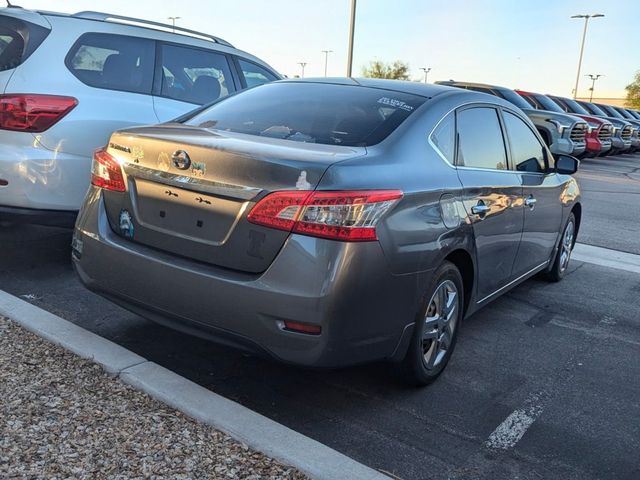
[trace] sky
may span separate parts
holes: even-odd
[[[409,64],[412,80],[425,78],[420,67],[430,67],[429,81],[453,79],[489,83],[538,92],[570,96],[574,87],[584,19],[570,19],[573,14],[603,13],[605,17],[590,20],[588,30],[578,96],[588,96],[590,83],[585,74],[603,74],[596,84],[595,97],[625,97],[624,88],[640,68],[640,27],[640,0],[357,0],[353,76],[359,76],[363,67],[373,60],[390,62],[401,60]],[[346,76],[350,0],[183,0],[179,2],[150,0],[13,0],[14,4],[28,8],[73,13],[84,10],[94,10],[165,22],[169,16],[179,16],[178,25],[219,36],[266,61],[282,74],[292,76],[301,74],[300,62],[306,62],[305,77],[324,76],[324,50],[333,50],[328,59],[328,76]]]

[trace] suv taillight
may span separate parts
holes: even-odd
[[[0,96],[0,129],[37,133],[44,132],[72,110],[79,102],[73,97],[33,94],[7,94]]]
[[[376,225],[380,219],[404,195],[398,190],[373,190],[369,191],[283,191],[271,193],[257,203],[248,215],[248,220],[252,223],[291,232],[318,237],[347,241],[370,241],[377,240]]]
[[[91,174],[91,183],[96,186],[108,190],[122,192],[126,190],[124,178],[121,167],[116,159],[103,149],[99,149],[94,152]]]

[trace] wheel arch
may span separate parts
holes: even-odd
[[[580,202],[576,202],[571,211],[574,215],[576,222],[576,233],[574,237],[574,245],[577,238],[577,235],[579,231],[581,223],[582,213],[582,207]]]
[[[465,313],[468,309],[471,301],[473,288],[475,281],[475,266],[471,254],[462,248],[459,248],[449,253],[444,260],[450,262],[456,266],[460,272],[463,280],[464,298],[464,305]]]

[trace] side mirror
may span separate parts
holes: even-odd
[[[558,155],[555,161],[555,169],[557,173],[562,174],[571,175],[575,174],[578,170],[580,163],[578,159],[572,156],[568,155]]]

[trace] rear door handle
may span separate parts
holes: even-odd
[[[525,205],[532,209],[534,208],[537,201],[538,200],[534,198],[533,195],[530,195],[529,197],[525,199]]]

